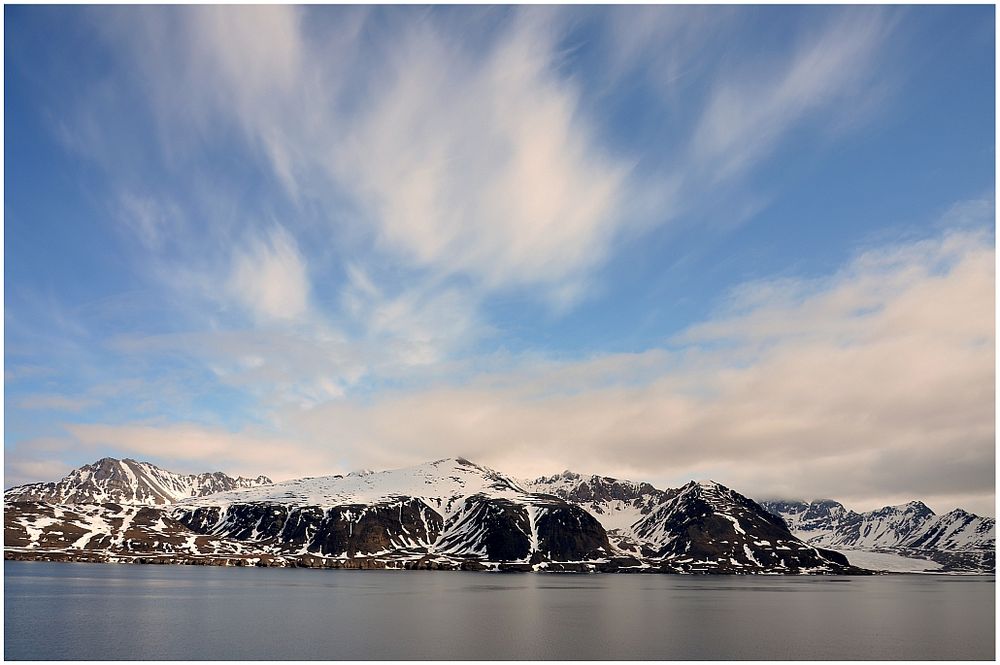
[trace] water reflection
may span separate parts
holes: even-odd
[[[5,562],[5,657],[9,659],[832,659],[992,659],[994,650],[993,577],[890,576],[849,578],[705,577],[630,575],[500,575],[488,573],[248,569]]]

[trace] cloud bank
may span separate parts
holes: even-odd
[[[280,441],[261,429],[235,432],[192,425],[71,425],[68,430],[80,444],[175,461],[188,467],[223,459],[240,472],[292,477],[360,468],[386,468],[460,454],[519,476],[535,476],[567,468],[675,485],[692,478],[711,477],[756,497],[835,497],[857,507],[873,507],[920,497],[941,510],[960,505],[989,514],[994,484],[994,251],[991,233],[952,229],[936,237],[864,251],[832,277],[748,283],[734,290],[726,306],[713,319],[693,326],[658,348],[639,353],[602,355],[574,362],[515,357],[504,371],[483,372],[462,383],[439,382],[426,388],[384,391],[366,398],[342,398],[275,412],[283,434]]]

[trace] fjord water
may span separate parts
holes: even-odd
[[[994,659],[994,578],[905,575],[867,577],[705,577],[654,575],[509,574],[417,571],[356,571],[20,562],[5,561],[4,659],[823,659]]]

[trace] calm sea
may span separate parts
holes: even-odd
[[[17,562],[4,562],[4,657],[10,659],[815,659],[994,659],[995,578],[903,575],[871,577],[703,577],[652,575],[501,574],[417,571],[347,571]]]

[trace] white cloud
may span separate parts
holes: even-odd
[[[226,288],[229,295],[260,319],[286,320],[299,318],[307,312],[309,297],[309,282],[305,260],[299,251],[294,239],[282,229],[276,228],[264,238],[253,238],[245,249],[236,252]]]
[[[227,430],[188,423],[175,423],[168,426],[137,424],[118,426],[91,424],[68,425],[67,429],[79,444],[86,448],[99,449],[111,447],[126,455],[158,461],[170,470],[196,472],[225,469],[229,473],[247,476],[274,475],[274,479],[310,475],[310,463],[317,461],[316,450],[304,450],[300,444],[283,438],[246,431],[231,432]],[[332,455],[325,459],[329,464]]]
[[[155,252],[161,249],[165,241],[177,227],[177,221],[180,217],[180,212],[176,206],[161,203],[147,197],[125,192],[119,197],[119,217],[126,228],[130,230],[139,241],[148,249]]]
[[[804,35],[794,51],[777,66],[761,67],[761,62],[752,60],[717,82],[692,138],[690,166],[698,168],[698,173],[714,182],[733,178],[770,154],[791,131],[801,126],[808,119],[815,121],[828,112],[836,111],[823,121],[825,125],[840,127],[867,107],[865,100],[876,92],[874,60],[890,26],[882,10],[847,11],[831,20],[819,35]]]
[[[21,409],[33,409],[55,411],[61,411],[78,412],[95,405],[97,401],[88,397],[72,397],[64,395],[43,393],[28,394],[16,402],[16,406]]]
[[[717,201],[720,194],[705,183],[735,176],[769,155],[796,127],[857,115],[857,98],[869,98],[880,83],[877,57],[890,23],[883,11],[836,11],[819,34],[805,32],[785,60],[773,64],[752,56],[736,67],[703,64],[702,49],[734,25],[734,11],[675,8],[620,8],[599,17],[608,33],[597,41],[606,49],[607,91],[615,91],[637,68],[664,88],[664,122],[689,122],[689,114],[673,113],[680,100],[671,83],[696,67],[700,80],[714,81],[703,113],[690,131],[691,145],[670,150],[661,170],[633,172],[643,153],[616,154],[580,81],[566,72],[562,39],[576,19],[566,12],[527,8],[489,15],[495,31],[487,36],[470,14],[403,13],[400,21],[352,7],[323,12],[293,6],[107,10],[95,16],[109,42],[131,64],[124,72],[141,91],[159,125],[165,163],[183,169],[191,156],[237,134],[259,153],[295,200],[351,212],[336,216],[340,231],[374,244],[350,257],[359,264],[390,260],[425,271],[430,284],[447,275],[470,278],[481,298],[496,290],[523,286],[560,309],[586,296],[596,271],[613,252],[618,238],[676,218],[678,211]],[[86,117],[113,117],[124,95],[113,89],[95,97]],[[149,215],[136,215],[141,236],[155,243]],[[727,210],[758,209],[732,200]]]
[[[22,458],[17,453],[11,454],[6,452],[4,460],[4,489],[15,486],[35,482],[51,482],[63,477],[71,470],[71,466],[60,460],[50,459]]]
[[[745,304],[741,314],[691,329],[688,341],[728,340],[728,346],[689,347],[669,355],[659,351],[521,369],[458,386],[387,394],[366,403],[343,401],[320,406],[294,420],[306,438],[324,433],[351,451],[356,466],[389,466],[458,453],[524,476],[568,468],[674,483],[708,475],[752,495],[831,496],[866,506],[929,493],[948,506],[948,496],[979,497],[965,507],[991,513],[994,452],[994,254],[990,235],[959,232],[905,246],[862,254],[836,277],[821,284],[803,282]]]
[[[348,196],[363,212],[351,221],[368,225],[380,251],[437,275],[468,275],[486,289],[541,284],[542,294],[561,304],[577,297],[589,271],[604,260],[623,220],[618,212],[626,189],[627,163],[610,155],[581,107],[577,85],[557,71],[556,32],[546,13],[518,10],[495,39],[470,45],[427,16],[396,24],[373,45],[362,38],[365,14],[338,10],[339,21],[325,23],[322,40],[306,32],[306,10],[291,8],[186,8],[163,20],[160,11],[141,12],[142,21],[121,21],[119,37],[135,51],[169,153],[183,150],[186,138],[212,139],[220,127],[235,126],[259,148],[292,195],[329,199],[331,190]]]
[[[832,278],[744,286],[726,312],[680,336],[687,345],[677,350],[601,356],[582,361],[546,361],[524,356],[503,369],[473,377],[470,381],[402,388],[363,397],[349,396],[277,412],[282,440],[295,442],[294,464],[262,433],[246,432],[212,438],[214,455],[259,463],[264,473],[278,457],[289,473],[309,467],[314,474],[362,467],[389,468],[449,455],[463,455],[517,475],[532,476],[566,468],[676,485],[690,478],[712,477],[752,496],[834,497],[860,509],[924,497],[939,511],[959,506],[992,514],[995,451],[994,253],[992,234],[956,230],[934,238],[864,251]],[[73,430],[91,442],[106,441],[153,454],[173,438],[170,425],[142,432],[145,443],[138,443],[129,427]],[[206,454],[194,443],[187,453],[171,447],[177,457]]]
[[[353,185],[373,207],[382,245],[435,272],[470,274],[490,288],[538,283],[550,289],[550,295],[569,294],[586,272],[604,258],[620,219],[616,216],[627,170],[601,149],[594,130],[582,115],[574,83],[561,79],[554,69],[554,36],[543,22],[522,15],[502,35],[484,58],[424,22],[401,34],[380,76],[385,81],[370,101],[369,109],[336,161],[337,176]]]

